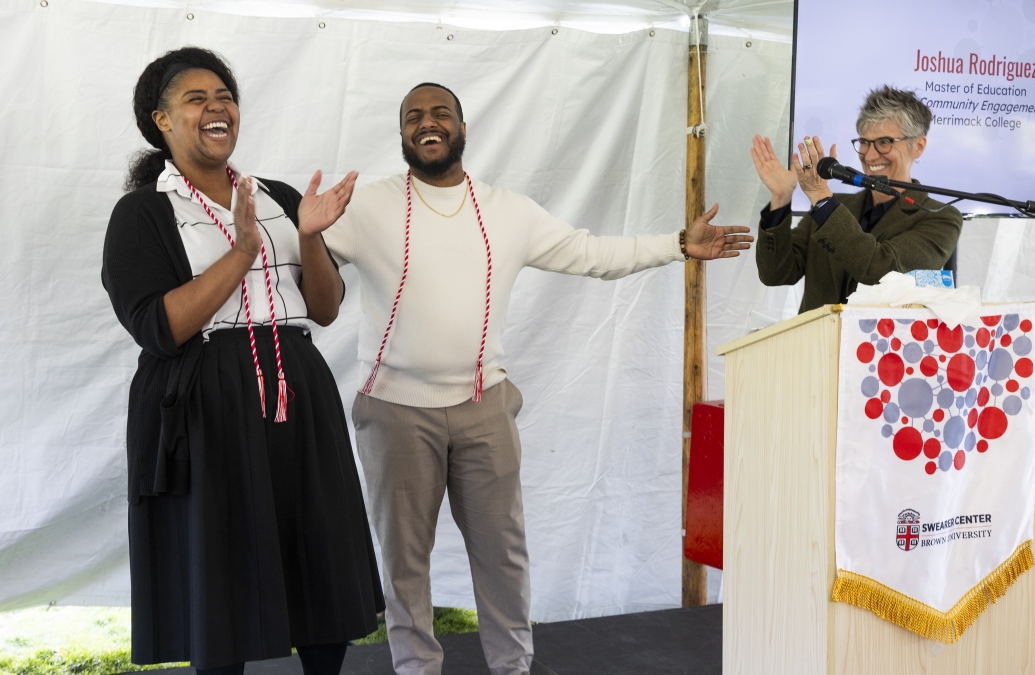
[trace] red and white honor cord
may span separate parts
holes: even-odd
[[[469,176],[465,171],[465,177],[467,181],[479,226],[486,247],[487,265],[485,302],[485,310],[479,352],[476,369],[475,387],[473,401],[480,402],[482,397],[483,385],[483,362],[486,344],[488,327],[490,315],[492,267],[492,260],[490,243],[483,222],[479,205],[474,192],[473,184]]]
[[[266,249],[263,241],[261,245],[261,253],[270,313],[278,376],[278,400],[274,423],[287,421],[287,385],[283,370],[278,331],[276,322],[273,292]],[[256,372],[262,412],[262,417],[266,417],[264,377],[259,362],[250,309],[248,289],[245,276],[241,281],[243,302],[245,307],[250,345]],[[226,227],[219,219],[190,181],[184,175],[183,180],[192,193],[198,200],[206,212],[226,237],[231,247],[235,247],[235,240]],[[232,169],[225,167],[235,189],[240,189]]]
[[[372,390],[389,336],[395,321],[404,286],[408,275],[410,252],[410,240],[412,209],[412,195],[411,191],[412,181],[411,172],[408,172],[406,178],[406,196],[407,202],[406,221],[404,233],[404,248],[403,269],[401,278],[384,335],[374,364],[362,390],[363,394],[369,395]],[[484,373],[483,364],[490,315],[491,301],[492,258],[490,244],[473,187],[473,182],[465,171],[465,179],[475,210],[480,230],[486,248],[487,266],[484,319],[475,376],[473,402],[480,402],[482,398]]]

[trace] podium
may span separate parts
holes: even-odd
[[[836,573],[834,543],[835,503],[835,458],[841,305],[832,305],[813,310],[721,346],[717,352],[725,357],[725,434],[723,533],[723,675],[1006,675],[1035,674],[1035,570],[1022,575],[1004,597],[986,610],[955,644],[946,645],[923,638],[854,606],[829,600]]]

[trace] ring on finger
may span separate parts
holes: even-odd
[[[811,170],[813,167],[814,166],[810,163],[803,166],[803,169],[807,171],[807,170]]]

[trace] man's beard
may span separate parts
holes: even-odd
[[[403,142],[402,149],[404,160],[414,170],[424,175],[435,177],[443,175],[461,160],[465,147],[465,140],[462,134],[458,134],[449,141],[449,151],[446,157],[440,160],[429,162],[422,161],[414,148]]]

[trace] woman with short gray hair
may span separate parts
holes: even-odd
[[[751,155],[759,176],[771,193],[770,204],[762,211],[756,257],[760,280],[767,286],[792,285],[805,276],[805,290],[800,313],[827,304],[844,303],[859,283],[874,285],[889,271],[906,272],[919,269],[942,269],[953,254],[963,224],[960,212],[915,190],[898,190],[899,196],[866,190],[857,193],[835,195],[816,171],[819,160],[827,155],[818,136],[804,137],[787,170],[778,158],[769,139],[755,135]],[[908,183],[913,181],[911,171],[924,152],[932,113],[912,92],[884,86],[869,92],[857,118],[857,138],[851,140],[865,174]],[[798,185],[813,205],[797,228],[791,228],[791,198]],[[830,156],[837,158],[836,144],[830,147]]]
[[[928,106],[919,100],[913,92],[894,89],[887,86],[870,92],[860,110],[856,125],[857,132],[863,137],[870,126],[890,121],[897,122],[908,145],[912,147],[919,138],[926,145],[926,135],[932,122],[932,114]],[[859,139],[854,139],[852,145],[860,152]]]

